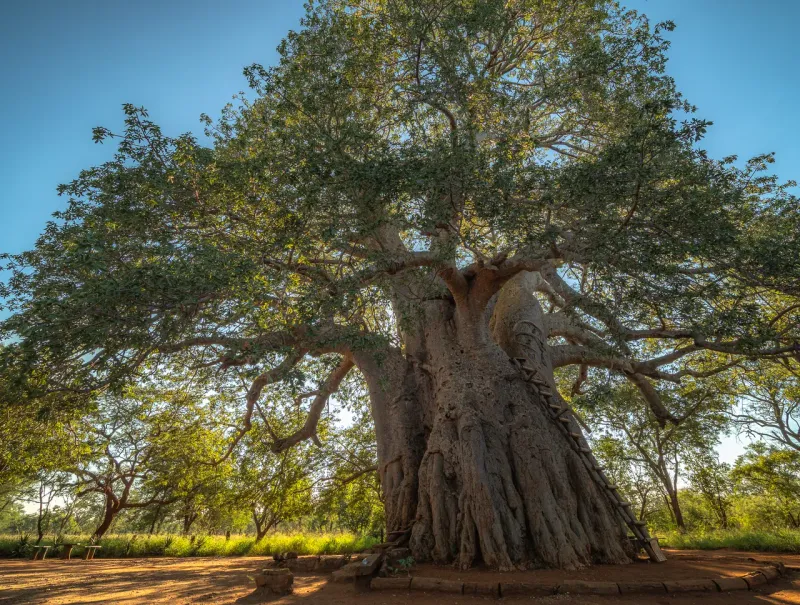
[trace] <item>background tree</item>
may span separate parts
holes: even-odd
[[[740,429],[752,437],[769,440],[775,443],[800,451],[800,363],[797,359],[785,358],[778,361],[759,363],[740,375],[741,388],[743,393],[741,409],[735,416],[735,420]]]
[[[733,487],[730,465],[720,462],[717,458],[715,453],[707,451],[699,453],[688,461],[689,481],[692,487],[699,492],[716,517],[716,526],[726,530],[729,526],[729,519],[732,505]]]
[[[269,435],[251,432],[242,443],[242,449],[237,462],[237,481],[239,485],[236,497],[241,505],[245,503],[249,510],[256,532],[256,542],[261,541],[271,529],[275,528],[279,523],[294,521],[310,513],[312,509],[312,475],[315,465],[313,461],[314,455],[306,445],[276,454],[270,450]]]
[[[732,407],[732,399],[720,389],[720,383],[699,386],[688,381],[683,387],[663,389],[658,393],[659,399],[668,403],[673,413],[680,416],[680,422],[663,427],[651,410],[640,405],[636,389],[628,383],[610,384],[595,390],[583,398],[583,408],[591,422],[596,423],[607,437],[615,438],[615,449],[606,445],[606,458],[615,459],[623,468],[626,462],[645,468],[665,499],[677,527],[683,531],[686,527],[679,496],[679,485],[687,470],[708,460],[708,454],[718,442],[719,436],[725,429],[728,418],[725,412]],[[710,488],[710,478],[703,477]]]
[[[92,537],[95,541],[104,535],[121,511],[170,504],[190,497],[206,478],[204,471],[218,454],[219,448],[211,451],[201,437],[196,416],[195,393],[159,390],[152,387],[131,389],[118,396],[109,395],[99,400],[96,411],[88,416],[73,433],[76,447],[85,442],[73,470],[78,479],[77,486],[80,495],[101,494],[104,502],[104,514]]]
[[[626,439],[609,435],[605,435],[593,441],[593,448],[596,455],[605,469],[606,473],[619,488],[621,493],[636,507],[637,517],[640,521],[646,522],[650,521],[654,511],[659,508],[659,501],[662,496],[663,492],[658,481],[654,479],[649,466],[638,458],[635,450]]]
[[[732,473],[734,479],[738,481],[740,489],[751,494],[764,494],[771,497],[778,502],[780,511],[792,528],[800,528],[800,454],[795,450],[778,448],[762,443],[757,443],[750,446],[745,454],[738,459]]]
[[[378,469],[374,425],[370,413],[369,398],[364,384],[352,380],[345,392],[346,410],[350,417],[349,424],[332,432],[326,442],[324,475],[319,485],[317,500],[318,504],[314,520],[318,527],[327,528],[340,527],[359,533],[367,533],[381,537],[383,543],[385,522],[384,509]]]
[[[304,440],[321,441],[316,430],[328,402],[352,371],[360,373],[368,387],[387,528],[408,533],[415,558],[468,566],[478,560],[505,570],[520,565],[572,567],[629,560],[628,541],[615,504],[584,463],[577,443],[554,428],[546,403],[512,360],[520,357],[555,392],[554,368],[598,368],[629,382],[661,431],[687,422],[680,398],[661,397],[689,377],[699,382],[751,358],[783,358],[797,354],[800,232],[797,199],[765,172],[771,155],[737,167],[735,158],[713,161],[697,145],[709,123],[685,115],[693,111],[666,74],[664,29],[610,2],[583,0],[457,0],[435,8],[428,2],[326,0],[309,7],[302,29],[286,36],[276,67],[247,69],[256,98],[227,108],[218,123],[206,119],[213,146],[205,148],[189,135],[167,138],[142,109],[127,105],[124,132],[96,129],[97,141],[118,140],[117,155],[60,189],[70,204],[44,232],[35,250],[8,258],[11,277],[2,292],[14,314],[0,325],[0,337],[7,341],[0,364],[14,391],[34,400],[55,393],[93,392],[140,379],[147,368],[172,366],[221,381],[245,380],[239,428],[230,435],[229,452],[262,418],[263,407],[312,383],[315,394],[302,400],[305,421],[268,429],[276,454]],[[582,432],[573,418],[569,432]]]

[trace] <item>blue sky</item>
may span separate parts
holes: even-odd
[[[300,0],[229,0],[225,2],[201,0],[141,0],[135,3],[116,0],[32,0],[4,3],[0,13],[0,81],[4,87],[0,100],[3,127],[0,131],[0,252],[18,252],[31,247],[52,212],[64,206],[54,191],[57,185],[74,177],[80,169],[105,160],[114,150],[91,143],[91,127],[101,125],[113,128],[120,126],[122,102],[146,106],[168,135],[200,130],[198,116],[202,111],[214,116],[233,94],[246,87],[241,68],[253,62],[268,64],[276,60],[275,48],[288,29],[296,27],[304,9]],[[800,113],[796,110],[800,88],[800,46],[795,25],[800,21],[800,2],[783,0],[632,0],[624,4],[648,14],[654,22],[672,18],[679,27],[672,33],[669,70],[688,99],[700,108],[699,115],[715,122],[703,146],[716,158],[736,153],[742,158],[768,151],[778,152],[774,172],[784,179],[800,176]],[[739,449],[731,438],[721,447],[722,458],[731,459]]]

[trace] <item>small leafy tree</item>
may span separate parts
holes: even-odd
[[[606,456],[631,463],[647,471],[665,499],[677,527],[682,530],[686,528],[679,496],[679,480],[692,462],[712,450],[728,421],[727,411],[733,404],[732,396],[726,394],[720,388],[710,385],[699,387],[688,380],[684,387],[663,389],[658,393],[659,399],[670,402],[670,408],[681,417],[674,425],[664,426],[652,411],[639,405],[637,394],[630,384],[612,383],[589,392],[578,402],[591,422],[603,430],[603,434],[616,439],[615,448],[606,447]]]
[[[769,440],[777,444],[800,451],[800,359],[794,359],[789,357],[778,361],[758,363],[740,375],[742,394],[741,412],[735,415],[735,420],[741,430],[751,436]]]
[[[692,488],[698,492],[715,516],[718,527],[725,529],[729,526],[733,492],[733,481],[731,477],[731,466],[720,462],[713,451],[697,451],[687,462],[689,473],[689,481]]]
[[[219,448],[212,451],[200,437],[203,431],[198,429],[198,419],[194,417],[198,395],[193,393],[152,388],[130,389],[119,395],[110,394],[97,402],[96,410],[85,418],[73,431],[76,450],[80,453],[72,470],[78,478],[77,487],[81,495],[96,493],[103,497],[104,514],[92,537],[96,541],[105,534],[121,511],[170,504],[195,491],[204,481],[203,471],[219,452]]]
[[[738,488],[747,494],[766,494],[777,502],[781,513],[792,528],[800,528],[800,452],[793,449],[781,448],[763,443],[756,443],[749,446],[747,452],[738,458],[731,475],[738,483]]]
[[[241,505],[246,504],[249,508],[256,531],[256,542],[261,541],[277,524],[296,520],[310,513],[312,509],[312,472],[314,465],[310,463],[314,456],[307,446],[276,454],[271,451],[269,437],[254,431],[242,443],[237,462],[237,481],[236,498]]]
[[[594,441],[593,446],[595,454],[605,468],[605,472],[619,488],[621,493],[636,507],[638,520],[649,522],[653,510],[658,508],[662,489],[656,480],[647,464],[642,462],[635,448],[625,439],[609,435],[605,435]]]

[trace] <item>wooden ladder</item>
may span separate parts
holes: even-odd
[[[638,545],[643,548],[652,561],[660,563],[666,561],[666,557],[660,548],[657,539],[650,536],[645,523],[637,520],[630,503],[624,501],[617,488],[604,473],[602,467],[592,453],[586,440],[577,428],[579,423],[576,416],[566,402],[559,402],[547,382],[529,365],[527,358],[514,358],[513,361],[520,370],[527,383],[537,390],[548,414],[559,428],[568,438],[573,448],[578,454],[592,478],[610,497],[615,504],[618,514],[631,531]]]

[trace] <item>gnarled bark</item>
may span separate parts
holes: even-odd
[[[418,331],[407,334],[405,356],[394,350],[380,362],[375,355],[357,354],[354,360],[366,377],[370,389],[378,439],[379,464],[390,532],[413,526],[409,543],[415,558],[467,567],[481,561],[500,570],[527,566],[575,568],[594,562],[613,563],[629,562],[625,529],[606,493],[594,483],[570,440],[558,429],[537,392],[525,379],[511,358],[525,356],[555,391],[541,310],[524,276],[508,282],[496,299],[491,326],[484,306],[458,305],[451,300],[441,299],[424,303]]]

